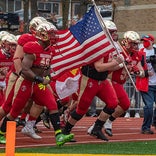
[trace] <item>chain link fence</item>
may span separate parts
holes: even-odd
[[[140,115],[141,117],[143,110],[143,108],[144,104],[142,98],[140,94],[140,92],[136,92],[136,91],[130,79],[128,79],[124,86],[125,89],[129,97],[131,103],[130,107],[128,111],[131,112],[132,112],[132,114],[136,113],[137,111]],[[105,103],[98,98],[97,97],[96,106],[97,110],[99,110],[103,109],[103,108],[105,105]],[[134,81],[135,83],[135,78],[133,77],[132,77]]]

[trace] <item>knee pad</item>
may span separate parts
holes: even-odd
[[[115,109],[109,108],[108,107],[104,107],[103,109],[103,113],[104,112],[110,115],[115,111]]]
[[[75,110],[71,113],[71,117],[76,120],[79,121],[83,116],[84,115],[77,114],[76,110]]]

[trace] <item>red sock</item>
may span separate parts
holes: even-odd
[[[22,113],[20,120],[21,118],[21,120],[26,118],[27,114],[28,113]]]
[[[36,120],[36,117],[31,117],[33,116],[29,115],[28,121],[31,121]]]

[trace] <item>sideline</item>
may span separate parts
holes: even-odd
[[[13,156],[84,156],[84,154],[51,154],[37,153],[15,153],[15,155]],[[104,155],[106,154],[102,155],[104,154],[98,154],[100,155],[96,154],[96,156],[114,156],[112,155]],[[95,154],[85,154],[85,156],[95,156]],[[5,154],[0,154],[0,156],[5,156]],[[120,155],[115,155],[118,156]]]
[[[94,155],[99,156],[114,156],[114,155],[110,154],[51,154],[37,153],[14,153],[16,154],[12,156],[85,156],[83,155],[88,156],[96,156]],[[0,156],[6,156],[6,154],[5,153],[1,154],[3,153],[0,153]],[[126,155],[121,155],[123,154],[119,155],[116,155],[116,153],[115,156],[128,156]],[[145,156],[154,156],[152,155],[142,155]],[[139,155],[130,155],[133,156],[141,156]]]

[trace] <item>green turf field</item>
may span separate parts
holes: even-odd
[[[97,154],[106,154],[128,155],[132,155],[130,154],[137,155],[156,155],[156,141],[141,141],[139,142],[128,142],[114,143],[110,143],[90,144],[82,144],[78,145],[78,144],[69,145],[65,145],[61,147],[54,146],[50,147],[46,147],[30,148],[19,148],[15,150],[17,154],[18,153],[38,153],[57,154]],[[5,153],[5,150],[1,150],[0,153]]]

